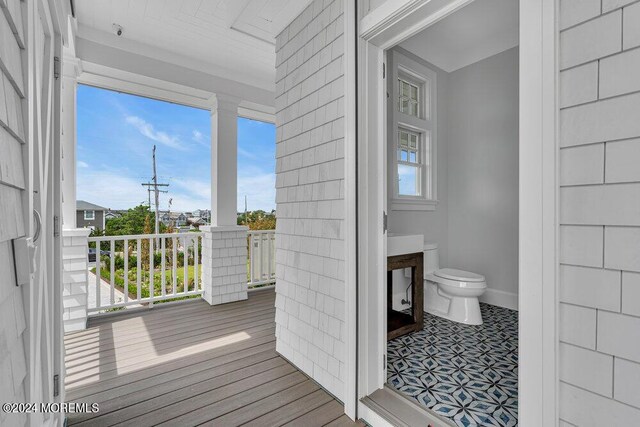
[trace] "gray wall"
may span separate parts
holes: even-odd
[[[492,291],[510,292],[513,304],[517,307],[518,277],[518,103],[518,48],[514,48],[453,72],[449,76],[447,171],[448,185],[448,266],[470,271],[485,275],[489,289],[484,298],[490,303],[496,295]]]
[[[78,228],[85,228],[92,227],[103,230],[105,225],[104,220],[104,211],[95,210],[95,220],[84,220],[84,210],[76,210],[76,222]]]
[[[447,114],[449,79],[449,74],[430,63],[401,48],[396,48],[397,51],[414,60],[423,63],[428,67],[436,72],[437,88],[437,127],[436,131],[437,175],[437,195],[438,203],[435,211],[390,211],[388,219],[389,232],[398,233],[413,233],[417,231],[425,235],[426,240],[438,242],[439,246],[440,261],[444,266],[448,261],[448,247],[447,230],[448,214],[447,157],[448,147]],[[392,188],[387,191],[389,209],[391,205]],[[393,153],[389,152],[389,156]]]

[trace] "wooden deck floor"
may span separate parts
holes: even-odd
[[[302,426],[341,426],[354,425],[343,413],[342,405],[275,352],[274,290],[253,292],[247,301],[212,307],[202,300],[136,313],[93,319],[87,330],[67,335],[65,339],[67,376],[65,400],[69,402],[98,402],[100,411],[94,414],[69,414],[69,425],[88,426],[134,425],[138,427],[157,425],[187,426],[204,424],[226,426],[242,425],[263,426],[297,425]]]

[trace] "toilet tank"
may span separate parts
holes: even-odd
[[[439,268],[439,263],[438,248],[437,243],[431,242],[425,242],[424,249],[424,274],[430,274]]]

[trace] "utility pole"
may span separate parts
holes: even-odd
[[[153,173],[152,182],[142,183],[142,186],[146,186],[148,190],[149,194],[149,204],[151,204],[150,195],[151,191],[155,192],[154,193],[155,213],[155,234],[159,234],[159,193],[168,193],[168,190],[160,190],[159,187],[167,187],[170,185],[167,183],[158,183],[156,168],[156,147],[154,144],[153,149],[153,154],[152,158],[153,164]],[[155,243],[158,245],[158,242]]]
[[[244,213],[245,213],[244,217],[245,221],[245,225],[248,225],[247,208],[247,197],[245,194],[245,206]]]

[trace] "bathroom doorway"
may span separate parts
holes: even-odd
[[[542,90],[529,82],[522,100],[522,81],[540,71],[522,65],[534,60],[520,51],[521,35],[534,39],[534,28],[521,29],[522,4],[531,9],[525,0],[471,0],[419,9],[381,30],[373,24],[361,30],[368,42],[360,44],[360,90],[366,93],[359,105],[360,135],[368,144],[359,146],[359,180],[378,187],[359,193],[359,209],[368,211],[359,227],[360,277],[366,279],[367,289],[359,288],[359,323],[359,347],[368,353],[359,357],[359,394],[364,412],[374,411],[392,423],[462,426],[485,425],[518,425],[520,408],[522,336],[529,336],[527,359],[528,389],[551,390],[550,385],[531,384],[531,367],[550,355],[554,358],[555,346],[537,350],[534,342],[554,340],[555,310],[548,310],[549,322],[542,327],[532,324],[540,308],[551,303],[538,299],[522,309],[523,292],[529,296],[542,266],[555,260],[553,223],[539,227],[552,241],[532,241],[528,231],[533,223],[553,211],[555,200],[543,207],[521,211],[536,200],[548,199],[555,182],[533,182],[533,174],[542,172],[544,159],[555,161],[553,149],[540,158],[522,159],[540,133],[523,133],[522,124],[548,132],[543,119],[532,114],[523,119],[522,105],[528,108],[538,101],[531,92]],[[424,259],[423,277],[416,281],[415,269],[397,269],[387,275],[388,256],[418,254]],[[388,318],[392,312],[405,312],[407,325],[421,325],[410,332],[387,338]],[[419,320],[412,313],[415,295],[424,294],[424,313]],[[536,269],[523,265],[523,257],[534,254]],[[530,9],[527,20],[541,19],[542,11]],[[421,246],[408,242],[418,234]],[[540,185],[544,191],[522,192]],[[417,282],[422,282],[422,292],[413,291]],[[371,70],[383,69],[382,80]],[[374,366],[381,355],[384,369]],[[449,310],[459,300],[459,310]],[[529,398],[527,406],[540,403]]]

